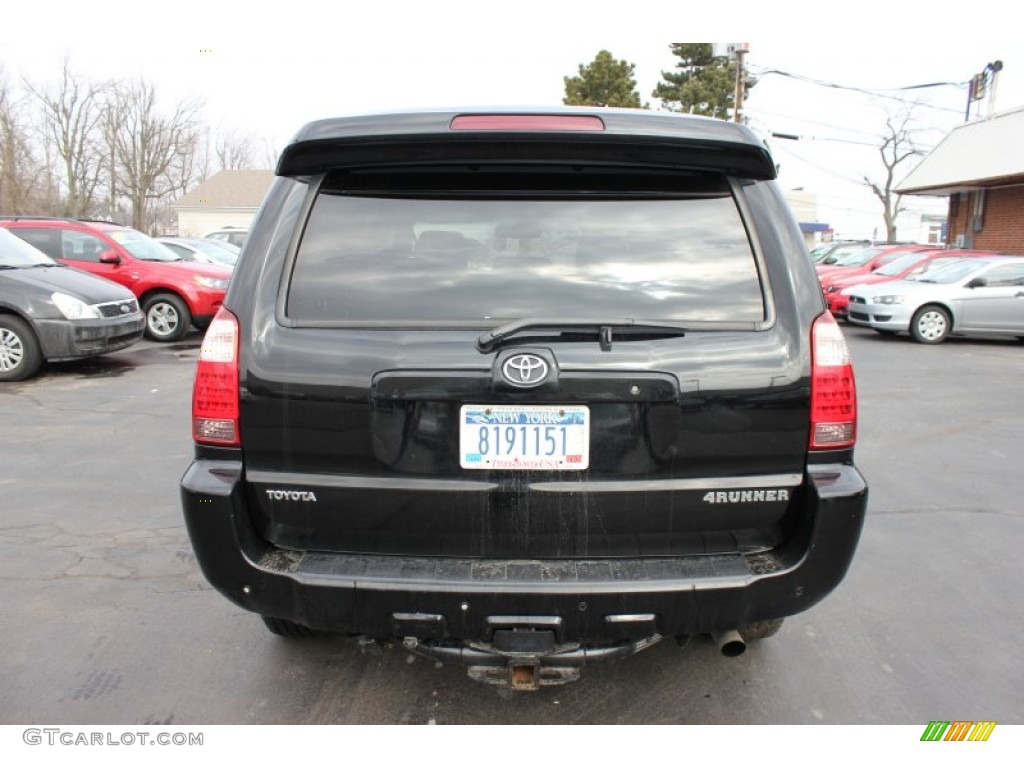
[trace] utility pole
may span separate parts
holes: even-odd
[[[741,115],[744,101],[744,68],[744,57],[747,52],[747,48],[748,44],[744,43],[736,44],[736,74],[734,104],[734,122],[741,123],[742,119]]]

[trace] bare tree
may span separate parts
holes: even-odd
[[[255,168],[255,140],[252,134],[232,130],[221,133],[216,140],[215,150],[216,158],[219,168],[225,170],[250,170]]]
[[[8,83],[4,74],[0,69],[0,212],[10,214],[35,213],[41,202],[43,181],[40,164],[33,152],[29,131],[27,127],[22,103]]]
[[[912,119],[912,107],[897,115],[887,114],[886,129],[878,149],[884,170],[880,182],[865,174],[862,179],[882,204],[888,242],[896,241],[896,223],[899,215],[907,209],[902,203],[902,196],[893,190],[897,182],[902,178],[901,167],[909,160],[924,153],[915,144],[910,126]]]
[[[117,134],[121,122],[122,100],[117,97],[117,86],[114,85],[104,109],[100,127],[101,135],[101,151],[103,155],[105,202],[105,215],[112,221],[122,224],[127,223],[127,216],[122,214],[119,204],[120,196],[118,181],[117,148]]]
[[[0,211],[20,214],[25,194],[18,167],[23,163],[25,142],[15,98],[4,76],[0,72]]]
[[[52,152],[59,169],[57,174],[63,197],[62,214],[73,217],[82,217],[90,214],[94,206],[97,189],[100,184],[104,156],[101,150],[100,135],[104,109],[104,99],[109,86],[85,82],[72,71],[69,61],[64,58],[60,81],[55,87],[41,88],[26,82],[26,86],[38,104],[42,121],[42,130],[48,154]]]
[[[269,169],[275,169],[277,165],[278,159],[281,153],[281,149],[273,144],[273,142],[269,139],[265,137],[262,140],[260,163],[260,168]]]
[[[202,129],[197,101],[179,103],[169,115],[163,115],[157,108],[155,87],[143,80],[119,85],[115,92],[116,123],[113,140],[118,191],[130,200],[132,211],[132,227],[145,231],[148,211],[160,200],[184,192],[191,183],[195,169],[194,161],[199,148]]]

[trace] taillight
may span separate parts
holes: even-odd
[[[826,312],[815,321],[812,328],[811,421],[810,450],[828,450],[852,447],[856,441],[856,423],[857,419],[856,392],[852,363],[847,344],[841,330],[832,315]]]
[[[238,322],[234,315],[222,307],[216,315],[207,330],[200,350],[194,382],[192,414],[194,442],[224,446],[239,446],[239,402],[240,392],[238,370]]]

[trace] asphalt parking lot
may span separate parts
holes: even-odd
[[[0,386],[3,441],[0,468],[0,620],[6,629],[0,635],[0,722],[33,724],[466,723],[884,723],[925,725],[936,718],[1024,723],[1024,677],[1019,659],[1024,613],[1020,609],[1024,571],[1016,557],[1024,546],[1024,474],[1019,470],[1024,439],[1024,343],[957,339],[934,348],[847,327],[857,369],[861,413],[858,463],[871,485],[870,511],[857,558],[845,582],[819,607],[787,621],[779,634],[734,659],[720,657],[706,637],[681,649],[669,640],[629,660],[585,669],[580,683],[518,695],[470,681],[463,669],[412,657],[399,647],[365,648],[351,638],[280,639],[267,632],[258,618],[233,606],[204,583],[192,555],[179,507],[178,481],[190,459],[189,412],[191,377],[200,336],[165,347],[148,342],[99,360],[47,366],[36,380]]]

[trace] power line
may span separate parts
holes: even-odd
[[[821,80],[776,69],[767,68],[754,72],[759,77],[773,74],[827,88],[855,92],[879,98],[888,99],[902,103],[907,103],[907,99],[897,96],[890,95],[890,91],[904,91],[948,86],[960,88],[966,87],[968,83],[941,82],[885,89],[870,89],[839,84]],[[961,115],[961,110],[915,101],[914,104],[921,107]]]
[[[967,88],[968,82],[939,82],[889,88],[876,88],[872,89],[838,84],[788,72],[781,70],[768,68],[760,74],[777,74],[799,80],[805,81],[825,87],[857,91],[870,94],[891,91],[900,91],[924,89],[947,86],[961,88]]]
[[[803,122],[811,124],[862,135],[877,138],[877,134],[872,132],[853,129],[831,123],[828,123],[785,114],[759,108],[752,109],[748,108],[746,114],[757,113],[779,117],[797,122]]]
[[[756,122],[767,124],[767,120],[762,120],[757,115],[770,115],[797,123],[805,123],[830,128],[836,130],[872,138],[874,142],[871,146],[877,146],[884,140],[884,136],[880,133],[849,128],[844,126],[806,118],[795,115],[789,115],[759,108],[747,109],[748,116],[752,116]],[[909,133],[922,134],[937,133],[946,134],[947,130],[943,128],[929,127],[907,129]],[[934,145],[919,148],[930,151]],[[766,128],[765,132],[774,133]],[[804,135],[797,138],[809,138]],[[826,140],[839,140],[830,138]],[[815,137],[821,139],[825,137]]]
[[[807,159],[791,149],[787,146],[778,145],[781,150],[789,155],[811,167],[840,179],[846,182],[863,186],[863,179],[854,179],[839,173],[831,169],[816,163]]]
[[[877,148],[880,144],[877,142],[872,142],[872,143],[853,140],[818,136],[808,135],[801,135],[798,140],[827,141]]]
[[[802,134],[779,133],[770,129],[765,126],[760,128],[753,126],[767,137],[771,137],[788,140],[813,141],[824,141],[861,146],[877,149],[885,143],[886,137],[866,132],[849,129],[810,120],[806,121],[807,122],[861,134],[874,137],[874,141],[869,142],[843,138]],[[920,153],[927,153],[934,149],[936,145],[921,145],[916,143],[911,146]],[[907,133],[915,132],[919,133],[934,130],[932,129],[915,130]],[[793,121],[802,122],[800,118],[790,117]],[[760,123],[759,119],[755,118],[755,122]]]
[[[814,192],[815,197],[818,208],[826,208],[839,211],[869,216],[880,215],[875,207],[865,208],[866,201],[876,199],[865,183],[864,179],[855,179],[837,172],[829,168],[808,160],[787,147],[783,150],[795,159],[821,172],[839,179],[847,184],[851,184],[863,190],[863,197],[857,197],[827,192]],[[924,204],[918,205],[918,201],[910,201],[904,205],[910,214],[933,213],[932,207]]]
[[[852,140],[819,136],[799,136],[800,141],[801,140],[828,141],[842,143],[864,146],[877,149],[881,146],[881,141],[871,143]],[[912,145],[914,149],[922,153],[930,152],[935,146],[924,146]]]

